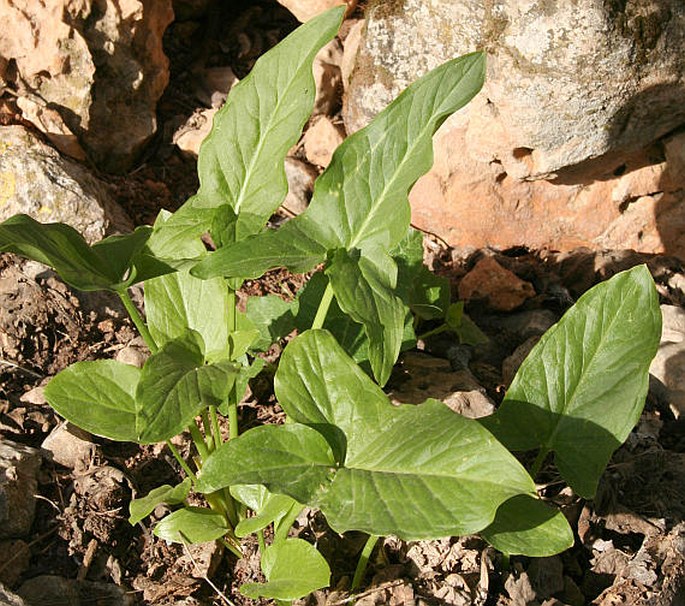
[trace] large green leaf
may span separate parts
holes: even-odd
[[[180,433],[202,409],[210,405],[219,406],[227,397],[238,373],[238,366],[226,361],[205,365],[202,338],[198,333],[189,330],[180,337],[168,342],[149,358],[143,368],[136,392],[136,402],[137,410],[136,425],[139,442],[146,443],[162,441]]]
[[[369,341],[368,354],[374,376],[380,385],[384,385],[387,381],[400,351],[404,334],[404,319],[408,311],[401,299],[394,294],[397,269],[393,260],[376,249],[373,255],[362,257],[350,255],[345,249],[339,249],[332,257],[330,265],[326,271],[340,308],[355,321],[363,325]]]
[[[318,432],[304,425],[295,424],[281,426],[267,425],[252,429],[222,445],[204,462],[196,487],[200,492],[209,493],[238,484],[262,484],[271,490],[271,486],[277,486],[279,490],[271,491],[289,495],[301,503],[308,503],[317,489],[328,482],[332,470],[335,465],[335,459],[328,443]]]
[[[0,224],[0,251],[13,252],[51,266],[65,282],[77,289],[85,291],[96,290],[121,290],[138,279],[134,264],[151,233],[151,228],[143,226],[136,229],[133,233],[123,236],[110,236],[90,247],[81,234],[71,227],[61,223],[43,224],[26,215],[16,215]]]
[[[137,411],[135,399],[135,392],[142,372],[138,368],[111,360],[98,361],[77,362],[59,373],[50,381],[45,389],[46,398],[52,407],[61,415],[78,426],[96,435],[119,441],[137,441],[136,425]]]
[[[213,253],[192,271],[200,276],[258,277],[271,268],[284,266],[295,272],[306,271],[322,261],[327,251],[379,246],[387,250],[396,245],[404,236],[409,226],[410,212],[407,195],[412,185],[432,164],[432,134],[449,115],[465,105],[481,89],[485,71],[485,54],[474,53],[443,64],[410,86],[366,127],[346,139],[336,151],[329,166],[317,181],[311,203],[305,212],[276,231],[269,231]]]
[[[617,275],[587,292],[539,342],[519,369],[498,412],[481,421],[511,450],[542,449],[546,452],[554,451],[556,465],[563,476],[580,495],[589,498],[593,496],[599,479],[613,451],[625,440],[641,414],[648,387],[650,363],[658,348],[661,330],[661,317],[656,290],[646,266],[640,266]]]
[[[418,406],[393,406],[379,387],[349,358],[327,331],[319,330],[301,334],[285,350],[276,377],[276,391],[281,404],[295,424],[251,430],[217,450],[205,463],[199,484],[201,491],[212,491],[234,483],[263,484],[273,492],[286,493],[302,503],[321,508],[335,531],[360,530],[378,535],[393,534],[409,540],[478,532],[491,523],[500,504],[518,494],[534,494],[534,483],[515,458],[476,421],[459,416],[443,404],[433,400]],[[293,433],[298,439],[287,443]]]
[[[523,554],[532,557],[547,557],[561,552],[574,545],[574,536],[568,522],[562,512],[529,495],[519,495],[507,501],[501,505],[492,524],[479,533],[498,550],[509,555]]]
[[[314,546],[301,539],[294,538],[269,546],[264,552],[261,562],[263,572],[268,579],[267,583],[248,583],[241,586],[240,590],[243,595],[255,599],[262,597],[280,600],[292,600],[305,596],[313,591],[328,586],[330,579],[330,569],[326,561]]]
[[[186,507],[173,512],[158,523],[153,532],[158,537],[169,542],[188,544],[193,544],[213,541],[224,535],[230,530],[223,515],[209,509],[197,507]]]

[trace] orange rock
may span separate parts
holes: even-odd
[[[348,15],[353,11],[357,4],[357,0],[278,0],[280,4],[286,7],[299,21],[303,23],[323,12],[335,6],[347,4],[348,8],[346,14]]]
[[[535,290],[531,284],[518,278],[514,273],[503,267],[493,257],[483,257],[462,280],[459,285],[459,298],[468,301],[481,300],[492,309],[498,311],[510,311],[519,307],[528,299],[536,295]]]
[[[344,141],[344,136],[342,128],[333,123],[328,117],[321,116],[312,123],[305,133],[303,141],[306,158],[311,163],[323,167],[327,167],[331,160],[334,150]]]

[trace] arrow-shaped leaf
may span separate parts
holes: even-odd
[[[511,450],[542,449],[546,452],[554,451],[556,465],[563,476],[580,495],[589,498],[593,496],[599,479],[613,451],[625,440],[641,414],[648,388],[650,363],[658,348],[661,331],[661,317],[656,290],[649,272],[644,265],[619,274],[585,293],[560,321],[545,334],[521,366],[500,408],[494,416],[481,420]]]

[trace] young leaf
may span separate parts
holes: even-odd
[[[189,330],[181,336],[167,343],[148,359],[142,371],[136,394],[137,417],[136,422],[138,441],[144,443],[163,441],[181,432],[204,407],[211,405],[218,406],[226,399],[238,373],[238,369],[234,364],[225,361],[205,366],[202,339],[198,333]]]
[[[194,544],[208,542],[218,539],[227,533],[229,528],[224,518],[221,514],[205,508],[195,507],[185,507],[174,512],[162,519],[154,529],[153,534],[165,541],[186,544]]]
[[[332,257],[326,273],[329,277],[337,301],[341,309],[354,320],[362,324],[369,341],[368,353],[373,374],[380,385],[384,385],[388,379],[401,348],[404,332],[404,319],[408,311],[401,299],[394,294],[394,288],[396,284],[396,267],[393,260],[379,251],[374,251],[375,254],[359,258],[351,256],[345,249],[339,249]]]
[[[574,536],[568,522],[562,512],[529,495],[517,495],[501,505],[492,524],[479,533],[497,550],[509,555],[522,554],[531,557],[547,557],[564,551],[574,545]]]
[[[262,557],[262,569],[269,582],[265,583],[248,583],[241,586],[240,590],[243,595],[256,600],[261,597],[279,600],[293,600],[304,596],[318,589],[328,586],[330,579],[330,569],[326,561],[314,546],[301,539],[293,538],[273,545],[267,548]]]
[[[295,506],[301,507],[296,501],[287,495],[270,493],[263,485],[235,485],[230,487],[230,492],[232,496],[255,512],[254,516],[241,520],[236,526],[235,531],[236,537],[244,537],[263,529],[282,518]]]
[[[190,491],[192,482],[190,478],[185,478],[181,483],[175,486],[166,485],[166,484],[154,489],[144,497],[130,500],[129,509],[130,514],[129,521],[130,525],[135,525],[151,513],[158,505],[163,504],[176,505],[184,502]]]
[[[90,247],[78,231],[67,225],[59,223],[43,224],[36,221],[27,215],[16,215],[0,224],[0,251],[13,252],[48,265],[54,269],[66,283],[77,289],[85,291],[98,290],[115,290],[124,288],[135,280],[134,263],[150,235],[151,231],[150,227],[140,227],[132,233],[125,236],[111,236]]]
[[[342,248],[347,250],[377,247],[391,249],[404,237],[409,226],[410,212],[407,195],[413,183],[430,168],[432,161],[432,135],[449,115],[465,105],[481,89],[485,71],[485,54],[474,53],[450,61],[433,70],[409,87],[365,128],[347,138],[336,151],[329,166],[317,181],[311,203],[303,214],[287,223],[277,231],[270,231],[215,252],[194,268],[193,273],[201,277],[221,275],[237,277],[257,277],[273,267],[284,266],[295,272],[306,271],[322,261],[326,252]]]
[[[323,485],[328,484],[330,472],[335,465],[335,459],[328,443],[317,431],[303,425],[265,425],[248,431],[217,448],[204,463],[196,485],[197,490],[203,493],[210,493],[235,484],[262,484],[270,490],[272,485],[280,487],[277,492],[288,495],[302,503],[310,502],[313,494]]]
[[[45,396],[52,407],[61,415],[76,425],[96,435],[119,441],[137,441],[138,435],[136,429],[137,409],[135,401],[135,392],[142,372],[138,368],[111,360],[100,360],[75,363],[59,373],[50,381],[45,389]]]
[[[600,477],[612,453],[626,438],[638,420],[645,402],[649,379],[649,367],[659,345],[661,329],[661,317],[656,290],[649,272],[644,265],[618,274],[585,293],[560,321],[544,335],[521,366],[496,414],[481,421],[511,450],[542,449],[546,452],[554,451],[556,464],[561,474],[579,495],[592,499]]]

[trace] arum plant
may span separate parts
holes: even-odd
[[[346,139],[316,183],[308,210],[275,230],[267,222],[287,194],[284,157],[298,139],[313,106],[312,58],[338,31],[344,10],[337,7],[306,23],[259,60],[251,73],[231,92],[199,154],[199,192],[175,213],[161,213],[154,225],[89,246],[76,231],[62,225],[42,225],[22,215],[0,224],[0,247],[49,264],[75,289],[109,289],[120,296],[152,353],[141,369],[111,360],[78,362],[55,376],[45,390],[48,401],[65,418],[101,437],[140,443],[166,442],[187,476],[178,486],[163,485],[131,503],[130,522],[139,523],[162,502],[176,509],[156,524],[154,533],[165,540],[187,543],[219,540],[239,557],[241,538],[256,534],[266,583],[243,585],[244,595],[288,601],[330,584],[329,565],[312,544],[290,536],[290,529],[304,506],[319,509],[336,532],[355,530],[370,534],[353,583],[358,586],[376,538],[389,533],[410,541],[477,532],[505,554],[550,555],[570,547],[574,537],[564,515],[538,498],[533,476],[552,451],[560,473],[580,495],[591,497],[611,453],[626,437],[644,404],[649,364],[659,340],[660,315],[654,287],[646,268],[635,268],[591,290],[536,347],[521,368],[498,414],[481,422],[460,417],[438,401],[393,407],[382,389],[402,349],[414,346],[420,322],[433,322],[432,332],[451,330],[467,343],[483,337],[449,296],[449,285],[423,267],[420,235],[410,229],[409,188],[432,164],[432,136],[441,123],[478,93],[485,75],[485,55],[475,53],[451,60],[417,80],[365,128]],[[240,431],[238,405],[250,380],[264,368],[258,353],[295,329],[298,334],[286,347],[275,375],[275,393],[290,422]],[[293,303],[274,296],[248,299],[246,313],[236,309],[236,292],[243,282],[278,266],[300,273],[318,269]],[[188,430],[196,452],[185,460],[170,440]],[[127,288],[144,283],[146,319],[133,306]],[[539,450],[535,468],[526,471],[511,450]],[[188,505],[192,491],[205,495],[208,508]],[[208,252],[202,240],[209,233],[215,250]]]

